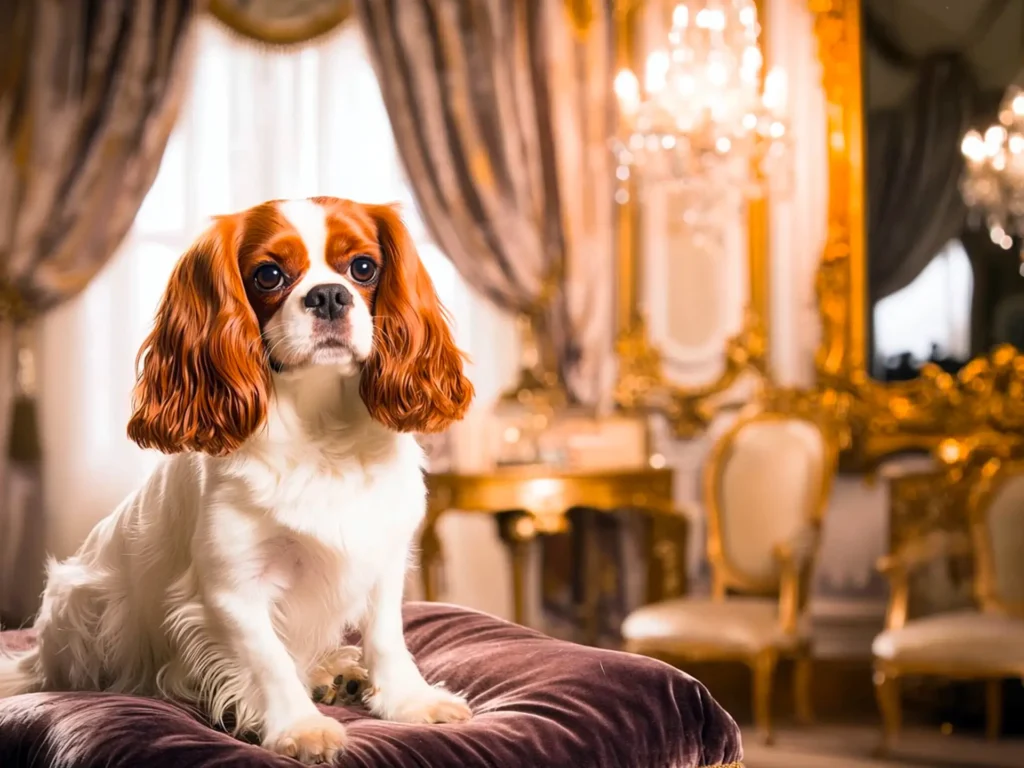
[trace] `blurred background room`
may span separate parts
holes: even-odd
[[[855,766],[1024,766],[1024,227],[1024,0],[85,0],[0,3],[0,620],[6,628],[32,620],[48,556],[64,558],[162,458],[126,438],[137,353],[173,265],[211,217],[271,199],[323,195],[402,204],[406,222],[470,360],[478,396],[466,421],[427,440],[429,512],[408,597],[459,603],[569,639],[658,657],[698,677],[743,726],[748,768]]]

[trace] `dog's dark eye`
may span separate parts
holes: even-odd
[[[376,263],[371,259],[367,257],[358,257],[351,262],[349,269],[349,274],[356,282],[364,284],[372,282],[377,275],[378,269]]]
[[[267,291],[272,291],[280,288],[284,283],[284,275],[280,268],[272,264],[265,264],[257,269],[253,276],[254,283],[260,290]]]

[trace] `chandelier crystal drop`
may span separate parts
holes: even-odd
[[[976,130],[968,131],[962,140],[961,151],[965,160],[965,170],[960,182],[961,194],[969,210],[969,223],[986,228],[993,242],[1008,250],[1013,247],[1015,237],[1024,237],[1024,91],[1018,83],[1010,86],[1004,96],[999,109],[998,122],[990,126],[982,133]]]
[[[618,180],[625,182],[636,172],[644,183],[685,190],[693,188],[708,196],[720,190],[741,188],[747,195],[761,196],[787,154],[786,85],[782,71],[772,69],[762,81],[763,58],[758,44],[759,26],[754,0],[686,0],[673,7],[666,46],[648,53],[642,84],[630,69],[620,70],[613,83],[625,129],[613,141]],[[616,191],[620,203],[629,199],[625,186]]]

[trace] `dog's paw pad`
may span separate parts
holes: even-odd
[[[367,670],[359,664],[359,658],[347,649],[342,649],[326,661],[313,675],[311,694],[314,701],[327,705],[356,705],[361,704],[369,687]]]
[[[368,675],[365,669],[361,667],[355,666],[343,673],[336,675],[330,687],[330,695],[335,702],[349,705],[362,703],[364,691],[368,688]]]

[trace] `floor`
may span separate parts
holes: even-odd
[[[910,729],[904,732],[887,759],[881,760],[871,757],[878,742],[878,729],[866,726],[821,726],[805,729],[780,729],[774,747],[763,747],[752,732],[744,731],[745,768],[1024,768],[1024,738],[1008,738],[991,744],[980,738],[955,735],[945,736],[936,730]]]

